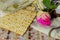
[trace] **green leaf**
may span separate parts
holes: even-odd
[[[48,8],[46,9],[54,9],[58,6],[56,5],[53,3],[52,4],[50,0],[43,0],[43,4]]]

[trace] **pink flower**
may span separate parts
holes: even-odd
[[[43,12],[43,14],[39,16],[37,15],[36,19],[38,23],[44,26],[50,26],[51,22],[50,17],[47,13],[48,12]]]

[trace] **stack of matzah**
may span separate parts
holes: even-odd
[[[3,28],[7,29],[18,34],[23,35],[33,20],[36,15],[36,13],[32,11],[28,11],[28,10],[23,9],[21,10],[20,10],[12,14],[11,13],[6,15],[7,16],[2,16],[4,17],[0,18],[0,27]]]

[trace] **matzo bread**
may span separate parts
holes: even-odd
[[[5,16],[1,18],[0,19],[0,27],[3,28],[7,29],[18,34],[23,35],[33,20],[36,15],[36,13],[31,11],[23,10],[23,9],[16,12],[11,14],[12,13],[5,15],[7,16]]]

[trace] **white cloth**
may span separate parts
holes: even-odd
[[[5,1],[0,1],[0,10],[12,12],[14,11],[14,12],[27,6],[31,4],[34,0],[7,0]],[[18,8],[15,8],[16,7]]]
[[[56,9],[56,13],[59,14],[60,14],[60,4]]]
[[[56,27],[60,26],[60,17],[57,18],[52,21],[52,26],[48,28],[45,28],[43,27],[34,20],[35,21],[31,24],[31,28],[32,27],[37,30],[47,35],[48,35],[50,31],[53,27],[53,26]],[[52,37],[55,38],[60,39],[60,29],[58,30],[53,30],[51,34]],[[56,32],[59,31],[58,33]]]

